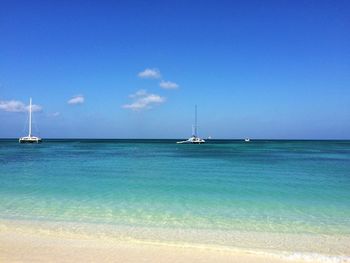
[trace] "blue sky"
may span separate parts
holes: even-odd
[[[194,105],[198,105],[199,133],[202,137],[225,138],[239,138],[350,139],[350,2],[334,0],[282,1],[51,1],[14,1],[0,2],[0,137],[18,137],[25,134],[26,108],[30,95],[38,106],[35,115],[35,132],[45,138],[71,137],[94,138],[183,138],[191,135]]]

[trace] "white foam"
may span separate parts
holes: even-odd
[[[282,256],[282,258],[293,261],[299,260],[297,261],[313,262],[332,263],[343,263],[350,262],[350,256],[345,256],[339,255],[335,256],[318,254],[319,253],[293,253],[291,254]]]

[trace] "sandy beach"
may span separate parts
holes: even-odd
[[[259,263],[268,262],[272,263],[293,262],[297,261],[287,259],[283,260],[273,256],[248,253],[226,250],[214,249],[208,248],[172,246],[164,244],[151,244],[112,240],[107,240],[98,238],[74,236],[67,237],[61,236],[48,235],[44,233],[26,233],[12,229],[2,229],[0,233],[0,262],[123,262],[127,263],[138,262],[165,262],[169,263],[174,262],[234,262]]]

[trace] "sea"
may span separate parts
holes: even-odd
[[[157,243],[181,246],[208,247],[247,251],[251,253],[266,253],[291,259],[326,262],[350,262],[350,141],[266,140],[210,140],[205,144],[198,145],[186,144],[176,144],[176,140],[142,140],[48,139],[39,144],[19,144],[17,140],[3,138],[0,142],[0,229],[12,224],[19,228],[56,233],[78,233],[82,235],[124,240],[133,242]]]

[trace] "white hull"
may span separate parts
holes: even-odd
[[[26,136],[28,137],[23,137],[19,138],[19,143],[38,143],[42,142],[42,139],[37,137],[31,136],[33,137],[30,137]]]
[[[198,137],[192,137],[187,140],[183,141],[176,142],[178,143],[176,144],[201,144],[205,143],[205,140]]]

